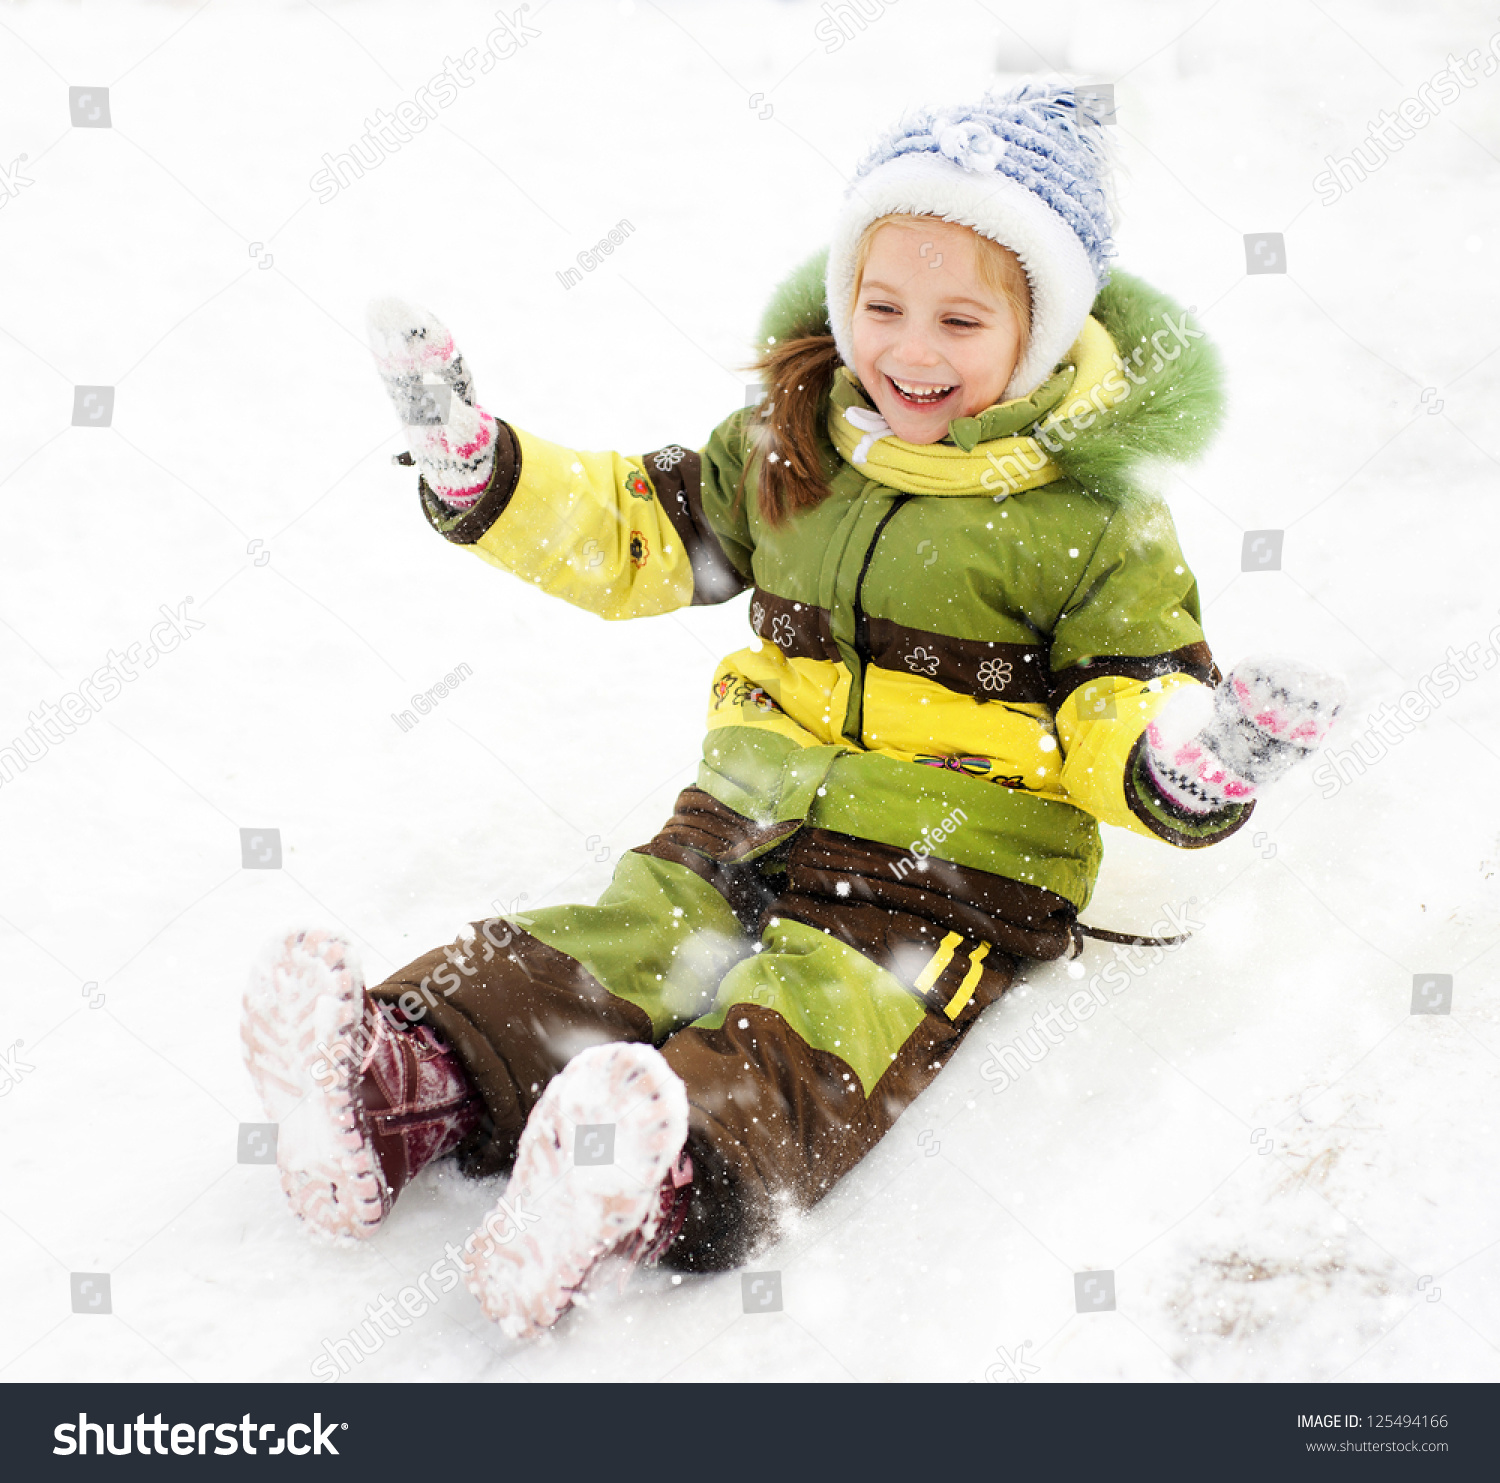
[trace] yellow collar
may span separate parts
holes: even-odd
[[[873,411],[852,372],[841,366],[828,414],[828,431],[841,456],[869,479],[905,493],[928,495],[971,495],[987,493],[999,498],[1043,485],[1063,476],[1036,435],[1024,434],[977,443],[972,452],[944,444],[913,445],[888,434],[871,439],[865,430],[845,414],[852,408]],[[1110,334],[1091,316],[1065,359],[1077,369],[1070,391],[1035,424],[1035,430],[1070,440],[1074,431],[1091,425],[1099,413],[1121,402],[1130,389],[1123,377],[1123,365]],[[1112,374],[1117,384],[1112,394],[1106,383]]]

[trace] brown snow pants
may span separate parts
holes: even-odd
[[[549,1079],[589,1044],[633,1040],[656,1045],[689,1090],[693,1195],[686,1223],[662,1262],[691,1271],[739,1266],[776,1235],[779,1212],[810,1207],[855,1165],[937,1075],[980,1012],[1009,987],[1021,958],[1055,958],[1067,950],[1075,910],[1064,898],[1040,888],[827,831],[793,825],[764,829],[691,786],[680,795],[672,818],[652,841],[623,855],[610,886],[595,906],[564,906],[474,923],[455,943],[425,954],[370,991],[414,1021],[424,1018],[453,1046],[483,1098],[487,1116],[457,1153],[465,1173],[484,1175],[508,1169],[527,1118]]]

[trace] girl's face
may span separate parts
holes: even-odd
[[[968,227],[926,218],[882,226],[873,237],[855,303],[851,334],[856,374],[896,437],[913,444],[931,444],[946,436],[951,420],[975,415],[999,401],[1019,359],[1022,329],[1007,302],[987,289],[977,271],[975,235]]]

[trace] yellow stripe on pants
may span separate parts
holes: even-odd
[[[950,1020],[955,1019],[969,1001],[980,979],[982,971],[982,962],[990,950],[990,943],[982,943],[970,955],[970,967],[954,996],[945,1007],[945,1013]]]
[[[915,987],[917,991],[924,993],[931,989],[933,985],[952,959],[956,949],[963,941],[962,935],[956,932],[950,932],[944,938],[927,965],[915,981]]]

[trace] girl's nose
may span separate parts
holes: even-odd
[[[909,328],[897,343],[896,352],[902,364],[913,369],[932,367],[940,363],[940,357],[925,331]]]

